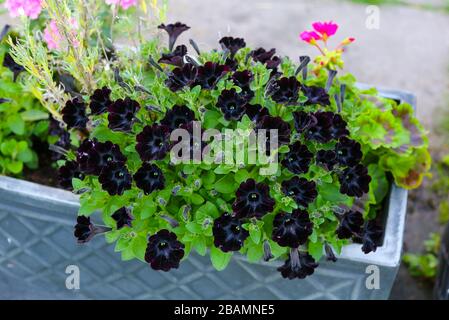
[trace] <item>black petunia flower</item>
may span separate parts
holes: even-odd
[[[368,169],[364,166],[360,164],[356,165],[357,166],[347,168],[339,175],[340,187],[340,192],[349,196],[356,197],[361,197],[364,193],[368,193],[369,189],[369,185],[371,181],[371,178],[368,173]]]
[[[161,124],[166,126],[170,128],[170,130],[174,130],[194,120],[195,120],[195,115],[193,111],[188,107],[184,106],[175,105],[171,110],[167,111],[165,117],[161,120]]]
[[[239,251],[243,246],[245,240],[249,237],[249,232],[243,228],[242,221],[228,213],[224,213],[223,215],[216,219],[215,219],[213,227],[214,245],[218,248],[224,252]]]
[[[316,159],[316,163],[322,166],[328,170],[333,170],[334,166],[338,163],[337,160],[337,156],[335,151],[331,150],[320,150],[317,152]]]
[[[282,190],[285,195],[293,198],[298,205],[305,207],[307,207],[309,203],[313,202],[318,195],[315,182],[313,181],[309,181],[304,178],[300,178],[296,176],[291,179],[282,182]]]
[[[296,129],[298,133],[302,133],[312,126],[316,125],[317,121],[313,114],[308,113],[303,111],[298,111],[293,113],[295,128]]]
[[[334,114],[331,112],[317,112],[311,115],[312,118],[312,122],[307,128],[304,132],[306,139],[316,141],[322,143],[326,143],[332,140],[333,136],[331,130],[333,124],[333,120]]]
[[[258,49],[251,51],[250,56],[257,62],[261,62],[261,63],[266,65],[268,69],[270,69],[276,72],[277,68],[281,62],[281,60],[279,57],[275,56],[276,51],[274,48],[268,51],[267,51],[263,48],[258,48]]]
[[[121,229],[126,226],[131,227],[132,227],[132,222],[133,218],[129,211],[126,207],[122,207],[113,213],[111,217],[116,221],[117,229],[117,230]]]
[[[246,104],[245,107],[245,113],[252,121],[257,123],[258,122],[265,116],[269,116],[269,112],[268,109],[263,107],[259,104],[251,105],[253,104]]]
[[[83,216],[78,216],[77,219],[77,223],[74,228],[75,230],[73,235],[77,238],[77,242],[81,244],[89,241],[96,235],[111,231],[111,229],[110,228],[101,226],[96,226],[92,224],[89,217]]]
[[[133,176],[134,180],[136,183],[137,187],[144,191],[147,195],[151,193],[155,190],[162,190],[165,185],[165,179],[163,174],[159,167],[153,164],[148,163],[144,163]]]
[[[237,91],[233,88],[229,90],[223,90],[218,98],[217,107],[221,109],[225,119],[229,121],[233,120],[240,121],[246,110],[245,105],[248,101],[245,96],[236,92]]]
[[[278,243],[280,246],[285,247],[298,248],[300,245],[305,244],[308,238],[313,233],[313,224],[310,219],[307,211],[297,209],[290,213],[281,212],[276,215],[273,222],[272,240]]]
[[[349,131],[347,128],[347,124],[339,114],[334,114],[332,121],[332,125],[330,129],[331,135],[333,139],[339,139],[345,136],[349,135]]]
[[[338,238],[343,239],[348,239],[356,235],[360,232],[364,222],[363,216],[360,212],[352,211],[348,211],[340,218],[340,222],[339,226],[336,231]]]
[[[182,67],[178,67],[173,70],[168,76],[165,82],[166,85],[170,90],[174,92],[178,91],[187,86],[188,87],[192,86],[195,82],[197,77],[198,71],[197,67],[190,63],[185,63]]]
[[[246,46],[244,39],[231,37],[227,36],[229,37],[223,37],[219,42],[222,47],[223,50],[228,50],[230,53],[231,58],[233,58],[238,51]]]
[[[73,178],[77,178],[81,180],[85,179],[84,178],[84,175],[81,171],[77,162],[75,161],[67,161],[64,165],[59,168],[58,173],[58,177],[59,185],[63,188],[67,190],[73,190],[72,181]]]
[[[101,172],[99,176],[99,181],[101,184],[103,189],[111,195],[122,195],[125,190],[131,189],[132,183],[132,179],[131,175],[126,167],[122,164],[113,162],[104,167]]]
[[[104,87],[101,89],[96,89],[93,94],[90,98],[90,103],[89,107],[90,107],[91,114],[95,115],[99,115],[105,113],[110,105],[112,104],[112,102],[110,98],[111,91],[108,87]]]
[[[227,57],[226,62],[225,60],[224,65],[228,67],[231,71],[236,71],[238,69],[239,63],[235,58]]]
[[[105,142],[99,142],[95,139],[92,140],[86,139],[81,144],[77,151],[77,161],[82,172],[88,174],[99,175],[104,167],[111,163],[116,163],[124,165],[126,161],[126,157],[121,153],[119,146],[109,141]]]
[[[22,66],[16,63],[12,57],[9,53],[5,53],[3,62],[3,66],[7,68],[11,71],[13,72],[13,79],[14,83],[16,81],[19,74],[25,70],[26,69]]]
[[[146,161],[159,160],[163,159],[170,150],[170,127],[163,125],[155,125],[145,127],[142,132],[137,135],[137,141],[136,150],[139,154],[142,160],[142,161]]]
[[[296,278],[303,279],[313,274],[315,269],[319,266],[310,254],[306,253],[299,252],[295,249],[290,255],[290,256],[281,267],[278,268],[278,270],[281,274],[283,278],[286,278],[291,280]]]
[[[168,33],[169,37],[169,49],[171,52],[177,39],[180,35],[181,34],[191,28],[182,23],[178,22],[175,23],[166,25],[162,24],[157,27],[164,30]]]
[[[84,129],[89,119],[86,115],[86,107],[85,103],[78,98],[73,98],[75,99],[67,101],[65,106],[61,112],[63,121],[67,124],[67,128],[70,129],[75,128],[80,129]]]
[[[136,112],[141,108],[138,102],[127,97],[124,99],[119,99],[112,103],[108,108],[108,126],[111,130],[116,131],[121,131],[125,132],[130,131],[133,123]]]
[[[285,167],[291,171],[292,173],[297,174],[305,173],[309,170],[309,166],[312,159],[313,155],[308,149],[306,145],[300,144],[302,143],[298,141],[289,146],[290,150],[285,156],[281,163]]]
[[[231,79],[234,83],[234,84],[242,89],[242,91],[241,95],[244,95],[245,97],[248,101],[250,100],[254,97],[254,93],[250,88],[251,81],[253,80],[253,76],[252,74],[249,70],[246,70],[242,71],[238,71],[234,72],[231,78]]]
[[[187,53],[187,47],[184,45],[178,45],[173,52],[162,54],[161,58],[158,61],[158,63],[168,64],[173,66],[182,67],[184,64],[184,57]]]
[[[330,104],[330,98],[328,94],[324,88],[316,86],[310,86],[302,85],[301,88],[302,91],[307,98],[305,105],[315,105],[317,104],[323,106],[329,106]]]
[[[206,62],[203,66],[198,67],[198,72],[196,82],[195,84],[200,85],[204,89],[214,89],[219,80],[223,78],[231,69],[226,65],[221,65],[217,63],[210,62]]]
[[[335,150],[337,160],[340,165],[345,166],[354,166],[360,162],[363,156],[361,149],[361,145],[357,142],[349,139],[343,136],[336,145]]]
[[[239,218],[253,218],[251,217],[262,218],[266,214],[273,211],[275,203],[274,199],[271,198],[268,185],[263,183],[256,183],[254,179],[249,179],[242,183],[236,192],[236,198],[232,207],[236,217]]]
[[[72,145],[70,136],[69,132],[65,131],[62,131],[59,136],[59,138],[55,143],[56,149],[68,150],[70,149]],[[52,150],[51,157],[53,161],[55,161],[67,158],[64,154],[64,153],[53,151]]]
[[[150,236],[148,242],[145,254],[145,261],[150,264],[151,268],[155,270],[160,270],[166,272],[172,269],[178,269],[181,260],[184,256],[184,250],[185,246],[178,240],[176,234],[173,233],[165,229],[158,231],[155,235]]]
[[[289,123],[285,122],[279,117],[265,116],[257,123],[256,129],[263,129],[267,130],[266,134],[267,140],[267,147],[271,144],[271,139],[270,130],[276,130],[274,136],[277,136],[278,144],[279,146],[291,143],[290,140],[291,131]],[[271,150],[274,148],[267,148],[267,150]]]
[[[382,245],[383,229],[383,228],[376,224],[375,220],[370,220],[365,226],[362,233],[362,251],[366,254],[376,251],[378,246]]]
[[[296,104],[299,97],[299,93],[301,86],[300,82],[296,79],[297,78],[293,76],[288,78],[284,77],[278,80],[274,81],[268,89],[268,93],[274,101],[278,103],[289,104]]]

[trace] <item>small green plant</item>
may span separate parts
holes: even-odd
[[[22,68],[16,64],[12,59],[9,52],[10,46],[1,38],[0,47],[0,173],[10,175],[19,175],[25,166],[35,170],[38,166],[38,156],[33,150],[33,137],[40,139],[45,139],[48,128],[48,113],[44,111],[40,104],[28,90],[27,86],[23,80]],[[3,34],[8,33],[5,28]]]
[[[414,254],[408,253],[403,256],[403,260],[412,276],[422,278],[433,281],[436,276],[438,264],[438,258],[440,246],[441,238],[439,234],[435,233],[431,233],[426,241],[424,241],[424,245],[425,249],[423,254]]]

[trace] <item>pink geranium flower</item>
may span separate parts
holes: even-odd
[[[64,39],[61,34],[55,21],[52,19],[45,29],[43,37],[49,49],[54,50],[60,50],[61,43]],[[76,38],[76,31],[78,28],[78,22],[74,18],[70,18],[69,22],[72,29],[69,35],[71,38],[71,44],[75,47],[79,47],[79,42]]]
[[[312,24],[313,27],[315,31],[319,33],[322,37],[325,42],[329,37],[330,37],[336,34],[336,33],[338,29],[338,25],[335,23],[331,21],[327,22],[316,22]]]
[[[314,44],[317,40],[321,40],[321,36],[314,31],[305,31],[300,34],[300,38],[304,41],[308,43]]]
[[[106,3],[110,5],[119,5],[125,10],[133,6],[136,6],[138,2],[138,0],[106,0]]]
[[[32,19],[37,19],[41,12],[42,8],[41,0],[6,0],[5,5],[9,13],[13,17],[17,17],[21,15],[24,15]]]

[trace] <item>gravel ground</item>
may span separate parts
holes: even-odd
[[[346,53],[346,71],[355,74],[360,82],[413,92],[418,98],[418,116],[428,129],[431,139],[431,146],[436,154],[443,143],[436,129],[449,95],[449,37],[446,31],[449,30],[449,16],[442,13],[422,10],[414,7],[386,6],[380,8],[380,29],[370,30],[366,28],[367,6],[335,0],[246,0],[208,1],[202,0],[178,0],[170,2],[169,22],[182,21],[193,28],[182,36],[179,41],[187,43],[189,38],[194,38],[202,49],[218,48],[218,40],[221,36],[230,35],[244,37],[251,47],[262,46],[268,49],[275,47],[279,54],[294,57],[306,54],[314,56],[316,50],[297,40],[300,31],[310,28],[311,22],[318,20],[333,20],[339,23],[341,27],[337,41],[347,36],[354,36],[357,40]],[[427,203],[428,191],[422,189],[411,194],[405,238],[405,249],[416,253],[422,249],[422,243],[429,233],[438,229],[436,210]],[[403,266],[399,273],[391,298],[396,299],[431,299],[432,286],[412,279]],[[8,22],[10,18],[0,17],[2,24]],[[414,0],[413,2],[429,4],[429,1]],[[436,0],[431,3],[442,4],[442,0]]]

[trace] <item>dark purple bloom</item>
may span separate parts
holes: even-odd
[[[345,166],[354,166],[362,160],[363,154],[361,150],[361,146],[358,142],[349,139],[343,136],[336,145],[335,150],[337,160],[340,165]]]
[[[164,118],[161,120],[161,124],[166,126],[170,128],[170,130],[174,130],[194,120],[195,120],[195,115],[193,111],[188,107],[184,106],[175,105],[172,109],[167,111]]]
[[[116,221],[118,231],[120,229],[121,229],[126,226],[131,227],[132,227],[132,222],[133,218],[129,211],[126,207],[122,207],[113,213],[111,217]]]
[[[104,87],[101,89],[96,89],[93,94],[90,98],[90,105],[89,105],[91,112],[91,114],[95,115],[99,115],[107,111],[108,107],[112,104],[112,102],[110,98],[111,91],[108,87]]]
[[[329,106],[330,104],[330,98],[328,94],[324,88],[316,86],[310,86],[302,85],[301,87],[302,91],[307,98],[305,105],[314,105]]]
[[[230,53],[231,58],[233,58],[238,51],[246,46],[244,39],[231,37],[227,36],[229,37],[223,37],[219,42],[222,47],[223,50],[228,50]]]
[[[111,229],[106,227],[100,226],[96,226],[92,224],[89,217],[83,216],[78,216],[77,219],[77,223],[74,228],[75,230],[73,235],[77,238],[77,242],[81,244],[89,241],[96,235],[110,231]]]
[[[179,35],[191,28],[182,23],[178,22],[175,23],[166,25],[164,24],[159,25],[158,28],[161,29],[165,30],[168,34],[169,38],[169,49],[171,52],[173,48]]]
[[[200,85],[204,89],[214,89],[219,80],[220,80],[230,71],[229,67],[225,65],[221,65],[217,63],[210,62],[206,62],[204,65],[199,67],[197,77],[195,84]]]
[[[267,51],[263,48],[258,48],[258,49],[251,51],[250,56],[257,62],[261,62],[261,63],[266,65],[268,69],[270,69],[274,71],[274,73],[281,62],[280,58],[273,55],[277,52],[274,48],[268,51]]]
[[[330,129],[331,135],[333,139],[339,139],[342,137],[349,135],[349,132],[347,128],[347,124],[339,114],[334,114],[332,122],[332,125]]]
[[[109,123],[108,126],[111,130],[116,131],[121,131],[125,132],[130,131],[133,123],[136,112],[141,108],[138,102],[127,97],[124,99],[119,99],[112,103],[108,108],[108,119]]]
[[[174,92],[178,91],[187,86],[188,87],[192,86],[195,82],[197,77],[198,71],[197,67],[190,63],[185,63],[182,67],[178,67],[173,70],[168,76],[165,82],[166,85],[170,90]]]
[[[333,170],[334,166],[338,163],[337,160],[336,152],[332,150],[320,150],[317,152],[316,159],[316,163],[322,166],[328,170]]]
[[[123,195],[124,191],[131,189],[132,183],[132,179],[131,175],[126,167],[122,164],[113,162],[108,164],[107,166],[103,168],[99,176],[99,181],[101,184],[103,189],[111,195]]]
[[[316,141],[322,143],[326,143],[332,140],[333,136],[331,130],[333,123],[333,118],[334,114],[331,112],[317,112],[312,115],[315,120],[304,132],[306,139]]]
[[[142,132],[137,135],[137,141],[136,150],[139,154],[142,160],[142,161],[146,161],[159,160],[163,159],[170,150],[170,127],[163,125],[155,125],[145,127]]]
[[[184,256],[184,244],[178,241],[176,234],[173,233],[165,229],[164,229],[149,237],[148,243],[145,255],[145,261],[150,264],[151,268],[155,270],[160,270],[166,272],[172,269],[178,269],[181,260]]]
[[[383,229],[379,225],[378,226],[374,220],[370,220],[365,226],[362,233],[362,251],[366,254],[370,253],[371,252],[375,252],[377,249],[377,247],[382,245]]]
[[[364,221],[362,214],[360,212],[352,211],[348,211],[340,218],[340,222],[339,226],[336,231],[338,238],[343,239],[348,239],[355,235],[359,234],[363,225]]]
[[[361,197],[364,193],[368,193],[369,189],[369,185],[371,181],[371,178],[368,173],[368,169],[360,163],[358,165],[351,167],[346,168],[339,176],[340,185],[340,192],[349,196],[354,197]]]
[[[148,163],[144,163],[133,176],[135,182],[138,188],[144,191],[145,194],[151,194],[155,190],[162,190],[165,185],[165,179],[163,174],[159,167],[153,164]]]
[[[266,134],[267,140],[267,151],[274,148],[268,148],[271,144],[271,137],[270,130],[277,130],[273,132],[275,137],[277,137],[278,143],[279,146],[291,143],[290,140],[291,131],[289,123],[285,122],[280,117],[264,116],[258,123],[256,127],[257,130],[263,129],[267,130]]]
[[[285,247],[298,248],[300,245],[305,244],[308,238],[313,233],[313,224],[310,219],[307,211],[297,209],[290,213],[280,212],[275,217],[273,223],[272,239],[281,246]]]
[[[243,246],[245,240],[249,237],[249,232],[243,228],[241,220],[233,216],[228,213],[224,213],[223,215],[216,219],[215,219],[213,227],[214,243],[215,246],[224,252],[239,251]]]
[[[239,64],[237,60],[235,58],[227,57],[226,61],[225,61],[224,65],[228,67],[230,70],[235,71],[238,69]]]
[[[84,179],[84,174],[80,171],[78,163],[75,161],[66,161],[64,165],[59,168],[58,173],[58,177],[59,185],[63,188],[67,190],[73,190],[72,182],[73,178],[76,178],[82,180]]]
[[[292,173],[296,174],[300,174],[305,173],[309,170],[309,166],[312,159],[313,155],[308,149],[306,145],[300,144],[302,143],[298,141],[289,146],[290,150],[285,156],[281,163],[285,167],[289,169]]]
[[[9,53],[5,53],[3,62],[3,66],[7,68],[11,71],[13,72],[13,81],[15,82],[19,74],[25,70],[26,69],[22,66],[16,63],[12,57]]]
[[[268,116],[269,114],[268,109],[263,107],[259,104],[252,105],[250,104],[246,104],[245,107],[245,114],[254,122],[259,122],[264,116]]]
[[[300,82],[296,79],[297,78],[293,76],[288,78],[284,77],[278,80],[274,81],[268,89],[268,93],[274,101],[278,103],[289,104],[296,104],[299,97],[299,93],[301,86]]]
[[[233,204],[233,210],[237,218],[253,218],[251,217],[262,218],[266,214],[273,211],[275,203],[274,199],[270,195],[269,185],[262,183],[258,183],[253,179],[249,179],[242,183],[236,192],[236,198]]]
[[[63,121],[67,124],[67,128],[70,129],[75,128],[80,129],[84,129],[89,119],[86,115],[86,104],[78,98],[73,98],[75,99],[67,101],[65,106],[61,112]]]
[[[12,100],[5,98],[0,98],[0,104],[7,103],[5,102],[9,102]]]
[[[237,93],[235,89],[233,88],[229,90],[223,90],[221,94],[218,98],[217,107],[221,109],[225,119],[229,121],[233,120],[240,121],[245,112],[245,105],[248,101],[244,95]]]
[[[184,57],[187,53],[187,47],[184,45],[178,45],[173,52],[167,53],[162,54],[162,56],[158,61],[158,63],[168,64],[173,66],[182,67],[184,64],[184,60],[183,62]]]
[[[313,114],[308,113],[303,111],[298,111],[293,113],[295,128],[296,129],[298,133],[302,133],[312,126],[316,125],[317,121]]]
[[[295,249],[290,256],[281,267],[278,268],[278,270],[281,274],[283,278],[286,278],[291,280],[296,278],[303,279],[313,274],[314,273],[314,269],[318,267],[318,265],[311,255],[307,253],[299,252]]]
[[[252,99],[254,97],[254,93],[250,88],[251,81],[253,80],[253,76],[251,72],[249,70],[245,70],[243,71],[238,71],[234,72],[231,78],[231,79],[234,83],[234,84],[242,89],[242,93],[241,94],[245,96],[248,101]]]
[[[309,203],[313,202],[316,198],[318,194],[317,192],[316,185],[314,181],[309,181],[304,178],[300,178],[296,176],[291,179],[282,182],[282,190],[285,195],[293,198],[297,204],[303,207],[307,207]]]
[[[121,153],[119,146],[109,141],[105,142],[98,142],[96,139],[92,140],[86,139],[81,144],[77,151],[77,161],[79,165],[82,172],[88,174],[99,175],[104,167],[114,162],[119,164],[124,165],[126,161],[126,157]]]

